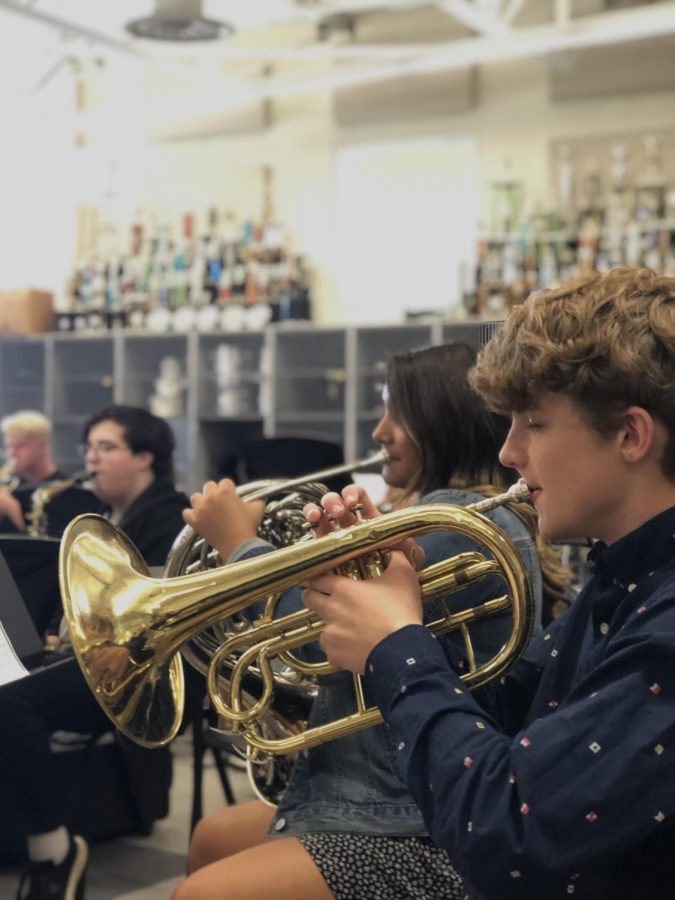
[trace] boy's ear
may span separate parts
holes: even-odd
[[[138,461],[142,463],[142,467],[146,469],[151,469],[154,462],[154,454],[149,451],[139,451],[138,453],[134,454]]]
[[[630,406],[624,414],[622,426],[619,431],[620,448],[626,462],[638,462],[646,458],[654,448],[657,428],[656,421],[648,411],[638,406]]]

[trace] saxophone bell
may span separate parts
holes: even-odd
[[[87,490],[91,490],[91,477],[88,470],[81,470],[69,478],[49,481],[42,483],[32,492],[30,502],[30,511],[26,514],[27,526],[27,533],[32,537],[47,537],[49,530],[49,518],[47,507],[56,497],[72,488],[77,487]]]

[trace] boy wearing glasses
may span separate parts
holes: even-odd
[[[504,327],[480,353],[472,382],[494,409],[512,414],[512,426],[499,458],[519,471],[528,484],[543,536],[551,540],[591,536],[597,540],[589,558],[593,576],[571,608],[533,643],[503,681],[470,693],[457,675],[460,659],[447,659],[429,631],[422,627],[417,576],[403,554],[394,551],[388,571],[379,579],[360,583],[329,574],[313,579],[305,593],[305,603],[328,623],[321,643],[335,665],[361,672],[387,724],[400,771],[423,813],[430,834],[464,877],[469,898],[615,898],[671,898],[675,883],[675,792],[675,430],[675,280],[644,269],[616,268],[532,297],[512,311]],[[323,500],[324,507],[347,525],[360,490],[352,486]]]
[[[109,519],[125,532],[150,566],[162,566],[177,534],[183,528],[182,510],[189,505],[188,497],[174,488],[173,455],[175,440],[172,430],[164,420],[141,408],[129,406],[115,405],[100,411],[87,422],[84,429],[82,450],[94,493],[109,509]]]

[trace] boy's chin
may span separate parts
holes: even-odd
[[[564,524],[548,523],[539,521],[538,526],[539,534],[547,543],[565,543],[570,541],[574,541],[585,538],[582,534],[576,534],[573,529],[564,527]]]

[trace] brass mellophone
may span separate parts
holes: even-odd
[[[171,578],[152,579],[140,554],[124,534],[100,516],[85,513],[67,527],[61,543],[60,576],[64,610],[79,664],[98,702],[117,727],[131,739],[147,747],[168,743],[178,730],[183,715],[184,687],[180,651],[192,638],[221,621],[247,610],[254,603],[267,599],[265,614],[251,622],[212,658],[207,675],[212,700],[256,754],[282,754],[304,749],[382,721],[378,709],[365,707],[359,676],[354,679],[356,709],[353,715],[320,728],[301,730],[279,740],[268,740],[259,725],[272,703],[275,689],[275,659],[306,672],[292,651],[318,638],[324,624],[307,609],[279,618],[275,613],[277,598],[291,587],[324,571],[362,569],[379,571],[373,555],[397,541],[436,530],[460,531],[488,549],[490,559],[477,552],[463,553],[420,572],[422,600],[440,602],[446,612],[428,626],[437,634],[459,629],[464,639],[469,670],[463,677],[472,688],[501,675],[525,648],[533,625],[532,602],[524,565],[510,539],[481,512],[526,495],[526,486],[516,486],[516,490],[467,508],[443,503],[412,507],[371,519],[314,540],[305,541],[223,567]],[[477,666],[468,629],[472,621],[509,610],[512,614],[512,630],[502,649],[489,661]],[[489,574],[498,574],[505,584],[505,593],[476,607],[450,614],[442,598]],[[251,666],[263,682],[259,697],[247,706],[244,685]],[[220,667],[226,654],[233,654],[225,697],[221,697]],[[314,675],[333,671],[327,663],[319,663]]]

